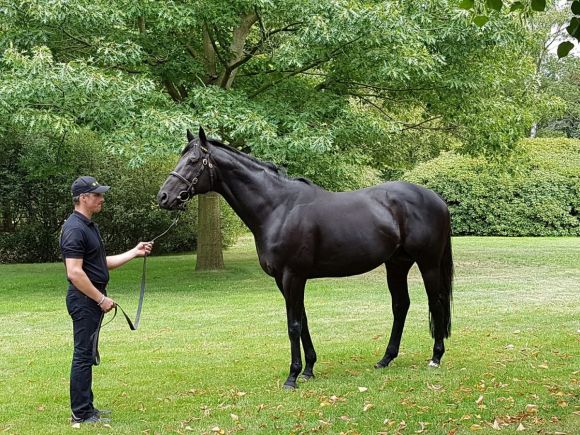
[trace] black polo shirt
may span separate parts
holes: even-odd
[[[98,225],[77,211],[74,211],[68,218],[63,225],[61,230],[60,247],[63,259],[70,258],[83,259],[83,269],[93,284],[106,285],[109,280],[109,272],[107,268],[105,248],[99,232]]]

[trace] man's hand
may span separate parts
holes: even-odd
[[[153,246],[153,242],[139,242],[137,246],[134,249],[135,255],[139,257],[148,256],[151,252]]]
[[[109,297],[105,297],[102,302],[99,306],[103,312],[107,313],[113,309],[116,305],[115,301]]]

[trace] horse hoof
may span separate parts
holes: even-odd
[[[288,383],[288,382],[284,384],[283,387],[286,390],[294,390],[298,388],[297,384],[295,382],[293,383]]]
[[[374,365],[374,368],[377,369],[385,368],[389,366],[390,361],[388,362],[379,361],[379,362]]]
[[[430,360],[428,366],[428,367],[435,368],[439,368],[440,366],[440,364],[435,362],[432,360]]]
[[[302,374],[299,379],[299,380],[303,382],[307,382],[315,378],[316,377],[312,374]]]

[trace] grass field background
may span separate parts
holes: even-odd
[[[71,322],[65,306],[66,285],[63,264],[0,265],[0,432],[19,434],[84,432],[107,433],[361,433],[408,433],[457,434],[479,432],[580,433],[580,238],[457,238],[453,239],[456,272],[452,334],[440,369],[427,368],[433,343],[428,330],[427,299],[416,266],[410,274],[411,305],[399,357],[385,370],[372,369],[384,352],[392,320],[384,267],[357,277],[308,281],[306,303],[311,331],[319,361],[315,367],[316,379],[291,392],[280,388],[288,373],[290,355],[283,300],[272,279],[261,272],[250,235],[225,253],[226,271],[194,273],[195,255],[151,257],[148,263],[148,285],[140,330],[132,333],[120,315],[101,332],[101,365],[94,368],[94,389],[97,407],[113,409],[112,424],[72,429],[69,424],[68,379],[72,347]],[[135,313],[142,261],[136,260],[111,274],[110,293],[128,312]]]

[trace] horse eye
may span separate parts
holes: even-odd
[[[189,192],[187,191],[181,191],[178,196],[178,197],[181,201],[185,201],[189,199]]]

